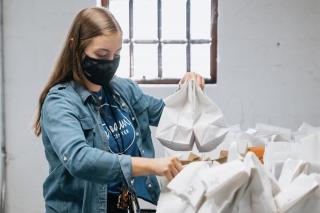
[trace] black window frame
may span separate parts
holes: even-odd
[[[157,16],[158,32],[157,39],[151,40],[145,40],[133,39],[133,6],[134,0],[129,0],[129,39],[124,39],[123,42],[125,44],[129,44],[130,67],[129,74],[131,78],[134,74],[134,44],[158,44],[158,78],[154,79],[140,79],[135,81],[140,84],[177,84],[180,79],[172,78],[162,78],[163,71],[162,68],[162,48],[164,44],[186,44],[186,56],[187,68],[186,72],[191,72],[191,45],[196,44],[210,44],[210,78],[206,78],[205,81],[208,84],[215,84],[217,81],[217,38],[218,34],[217,30],[218,26],[218,0],[211,0],[211,39],[191,39],[190,27],[190,23],[191,15],[190,17],[191,0],[186,0],[186,40],[162,40],[162,31],[161,33],[162,25],[161,21],[162,11],[162,0],[157,0]],[[101,0],[101,5],[104,7],[109,8],[109,0]]]

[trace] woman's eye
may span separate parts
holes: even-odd
[[[97,54],[97,57],[100,59],[107,59],[108,57],[108,55],[107,54],[103,55],[101,54]]]
[[[107,60],[112,58],[112,56],[108,53],[96,53],[96,57],[99,59],[106,59]],[[117,53],[115,54],[114,54],[113,58],[117,58],[121,56],[119,55],[121,54]]]

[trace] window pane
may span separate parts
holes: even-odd
[[[191,46],[191,70],[200,74],[204,77],[206,78],[210,78],[210,44],[196,44]]]
[[[137,0],[139,1],[134,1],[133,10],[134,10],[133,17],[133,22],[134,20],[133,26],[134,30],[133,37],[136,39],[156,39],[157,37],[157,0]]]
[[[211,0],[191,0],[191,29],[191,38],[194,39],[210,39],[211,37]]]
[[[127,0],[117,0],[115,1],[111,1],[109,6],[110,10],[115,17],[119,23],[122,29],[123,33],[123,39],[128,39],[129,37],[129,1]]]
[[[158,50],[157,45],[153,44],[136,44],[134,47],[134,74],[133,78],[136,79],[145,79],[143,78],[150,79],[157,78],[158,74]]]
[[[163,70],[163,78],[180,78],[185,74],[186,70],[186,45],[182,44],[165,44],[167,45],[163,45],[163,56],[162,54],[163,62],[163,66],[162,64]]]
[[[120,63],[116,73],[117,76],[127,78],[129,77],[130,70],[129,69],[130,58],[129,53],[129,44],[122,44],[122,47],[120,55]]]
[[[186,39],[186,0],[163,0],[162,3],[162,38],[165,40],[173,39],[175,40],[182,39]]]

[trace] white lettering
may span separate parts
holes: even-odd
[[[126,127],[125,123],[122,119],[122,122],[120,119],[119,124],[119,130],[120,130]]]
[[[114,131],[118,131],[118,127],[116,123],[114,123]]]

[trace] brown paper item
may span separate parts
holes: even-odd
[[[206,158],[205,160],[201,160],[201,158],[197,155],[191,152],[189,155],[188,160],[181,160],[182,165],[186,165],[192,163],[192,162],[201,161],[211,162],[216,161],[220,163],[221,165],[221,163],[225,163],[227,160],[228,155],[228,151],[221,150],[220,155],[218,159],[214,159]]]

